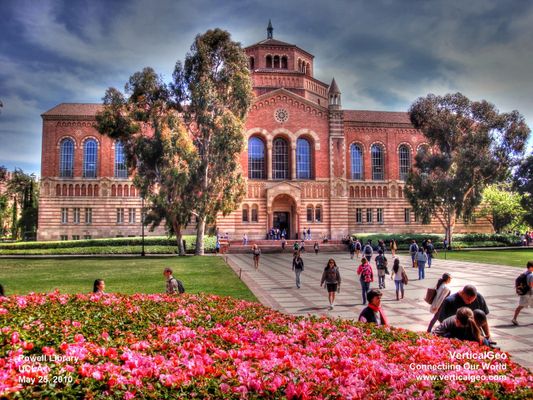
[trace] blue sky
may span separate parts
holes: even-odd
[[[107,87],[113,86],[122,90],[129,76],[146,66],[151,66],[169,82],[176,60],[183,60],[196,35],[216,26],[228,30],[244,47],[265,39],[268,19],[272,20],[275,38],[297,45],[315,56],[315,77],[329,84],[334,76],[342,92],[344,109],[406,111],[414,100],[429,93],[442,94],[459,91],[472,99],[487,99],[503,111],[519,110],[525,117],[529,125],[533,127],[533,2],[524,0],[371,0],[295,1],[139,0],[71,0],[0,0],[0,99],[4,104],[0,117],[0,164],[12,169],[17,166],[28,172],[40,173],[42,123],[40,114],[62,102],[100,102]]]

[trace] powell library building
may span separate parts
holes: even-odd
[[[422,225],[404,197],[403,189],[416,152],[429,150],[426,138],[410,124],[408,113],[342,109],[342,92],[333,78],[329,85],[314,78],[314,56],[297,46],[274,39],[270,24],[266,39],[246,48],[255,97],[246,122],[245,149],[240,156],[242,171],[247,180],[247,194],[238,209],[229,215],[216,220],[220,232],[229,234],[232,239],[240,239],[245,232],[250,239],[264,239],[271,228],[285,229],[288,239],[301,238],[303,229],[310,229],[313,238],[339,239],[349,234],[376,232],[418,233],[427,232],[443,233],[443,228],[435,217],[430,225]],[[95,116],[103,105],[62,103],[43,114],[42,169],[38,240],[57,240],[130,236],[140,236],[142,201],[127,172],[122,144],[99,134],[96,128]],[[486,232],[492,230],[487,220],[478,220],[475,226],[457,224],[455,232]],[[160,229],[148,234],[164,235],[164,231]]]

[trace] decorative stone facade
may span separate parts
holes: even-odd
[[[367,232],[444,232],[437,220],[428,226],[420,225],[403,196],[405,170],[413,163],[414,154],[427,144],[422,134],[413,128],[406,112],[343,110],[341,106],[341,93],[335,81],[328,85],[314,78],[313,56],[297,46],[275,40],[270,26],[267,39],[244,49],[249,58],[255,98],[246,122],[245,149],[239,158],[243,173],[247,178],[247,195],[240,207],[228,216],[217,218],[218,230],[236,240],[246,233],[250,239],[263,239],[272,227],[284,228],[290,238],[301,238],[303,228],[309,228],[314,238],[325,237],[339,239],[350,233]],[[94,126],[96,113],[102,106],[95,104],[62,104],[43,114],[42,180],[39,217],[38,240],[51,240],[93,237],[140,236],[140,216],[141,200],[129,177],[117,178],[116,145],[110,138],[99,135]],[[457,225],[455,232],[486,232],[492,229],[485,219],[474,226]],[[98,144],[96,167],[87,162],[85,141],[93,139]],[[69,157],[62,156],[62,144],[65,139],[72,140],[73,148],[71,176],[60,176],[69,170]],[[84,178],[85,168],[96,169],[94,178]],[[85,209],[92,208],[92,220],[85,222]]]

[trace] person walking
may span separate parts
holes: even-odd
[[[315,241],[314,246],[314,250],[316,255],[318,255],[319,251],[319,246],[318,241]]]
[[[370,264],[373,253],[373,250],[370,239],[365,246],[363,250],[363,256]]]
[[[512,322],[514,325],[518,326],[519,324],[517,320],[518,316],[523,308],[533,308],[533,261],[527,261],[527,270],[517,278],[518,285],[515,284],[517,293],[519,296],[519,302],[518,306],[515,310]]]
[[[355,242],[355,249],[356,257],[358,260],[361,253],[362,247],[361,243],[359,239],[356,239]]]
[[[416,261],[418,269],[418,276],[419,280],[421,280],[425,279],[425,268],[428,258],[426,253],[423,247],[419,247],[416,257]]]
[[[365,257],[362,256],[361,263],[358,268],[357,273],[360,277],[360,281],[362,292],[362,297],[363,305],[366,305],[367,301],[367,293],[370,289],[370,285],[373,280],[373,273],[372,268],[370,264]]]
[[[254,267],[257,271],[259,267],[259,263],[261,252],[261,251],[257,244],[254,243],[252,247],[252,251],[254,264]]]
[[[449,296],[450,290],[448,286],[451,281],[451,275],[447,273],[444,273],[437,283],[436,288],[436,294],[430,307],[430,312],[434,314],[433,318],[431,320],[427,329],[427,332],[431,332],[435,323],[437,322],[441,306],[445,298]]]
[[[329,307],[330,311],[334,308],[335,304],[335,297],[336,293],[340,291],[341,279],[340,273],[338,268],[334,259],[329,259],[327,264],[323,272],[320,285],[322,287],[325,283],[328,293],[328,297],[330,306]]]
[[[412,240],[412,242],[409,248],[409,252],[411,256],[412,263],[412,267],[415,268],[416,258],[419,248],[416,242],[416,240]]]
[[[355,242],[354,242],[351,237],[350,240],[348,244],[349,251],[350,255],[350,259],[353,260],[355,252]]]
[[[282,251],[284,251],[286,246],[286,240],[284,236],[282,235],[281,243]]]
[[[393,238],[390,242],[390,249],[393,259],[396,255],[397,247],[397,244],[395,240]]]
[[[310,226],[307,230],[307,239],[310,240],[312,239],[311,234]]]
[[[298,252],[294,252],[292,267],[292,269],[295,273],[296,281],[296,287],[299,289],[301,286],[301,281],[300,277],[301,273],[304,269],[304,263],[302,258],[301,257],[300,252],[296,251]]]
[[[244,233],[243,236],[243,245],[247,245],[248,241],[248,237],[246,233]]]
[[[399,301],[400,299],[400,293],[401,295],[401,299],[405,298],[404,297],[404,276],[406,275],[404,267],[400,265],[400,261],[398,258],[394,258],[393,269],[391,276],[391,279],[394,280],[396,289],[396,300]]]
[[[378,255],[375,260],[378,274],[378,279],[379,289],[385,289],[385,276],[388,272],[387,268],[388,260],[384,255],[382,249],[378,250]]]
[[[431,268],[432,262],[432,260],[437,253],[437,252],[430,238],[427,241],[427,251],[426,249],[428,259],[427,264],[428,268]]]
[[[374,323],[378,325],[388,325],[388,321],[386,316],[381,306],[381,302],[382,292],[377,289],[372,289],[367,292],[368,303],[368,307],[365,307],[361,312],[358,318],[358,322]]]
[[[93,284],[93,293],[104,294],[105,286],[105,281],[102,279],[96,279]]]
[[[185,289],[182,282],[173,277],[173,273],[172,269],[168,268],[165,268],[163,273],[166,278],[166,293],[169,294],[180,294],[185,292]]]

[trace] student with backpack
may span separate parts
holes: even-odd
[[[519,324],[517,320],[519,314],[523,308],[533,308],[533,261],[527,261],[527,271],[519,275],[515,281],[515,287],[517,294],[519,297],[519,302],[518,306],[515,310],[514,315],[512,322],[513,324],[518,326]]]
[[[165,268],[164,273],[165,278],[166,276],[166,293],[169,294],[181,294],[185,292],[185,287],[184,289],[183,283],[172,276],[173,272],[171,268]]]
[[[373,253],[373,249],[371,243],[371,241],[368,241],[363,250],[363,256],[370,264]]]
[[[356,258],[358,259],[360,255],[362,247],[361,243],[357,238],[355,241],[355,248]]]
[[[350,255],[350,259],[353,260],[355,253],[355,248],[356,250],[355,243],[351,237],[348,246]]]
[[[427,262],[428,258],[428,257],[423,247],[420,247],[416,256],[416,264],[418,268],[419,281],[425,279],[425,266]]]
[[[325,284],[328,293],[329,305],[330,303],[329,309],[332,310],[335,305],[335,298],[336,292],[340,291],[341,278],[339,270],[334,259],[329,259],[327,264],[323,272],[320,285],[321,287]]]
[[[426,250],[428,261],[427,259],[427,264],[428,268],[431,268],[433,256],[438,254],[430,238],[427,241]]]
[[[372,268],[370,264],[365,257],[362,257],[360,266],[358,268],[357,273],[360,277],[360,282],[361,284],[363,305],[366,305],[367,301],[367,293],[370,289],[370,285],[373,280],[373,275]]]
[[[378,274],[378,277],[379,289],[384,289],[385,287],[385,275],[389,273],[388,272],[387,266],[388,262],[387,258],[384,256],[383,251],[381,248],[379,251],[378,249],[378,255],[375,260]]]
[[[418,252],[419,248],[416,242],[416,240],[412,240],[412,242],[409,248],[409,250],[411,257],[412,263],[412,267],[415,268],[416,264],[416,256]]]

